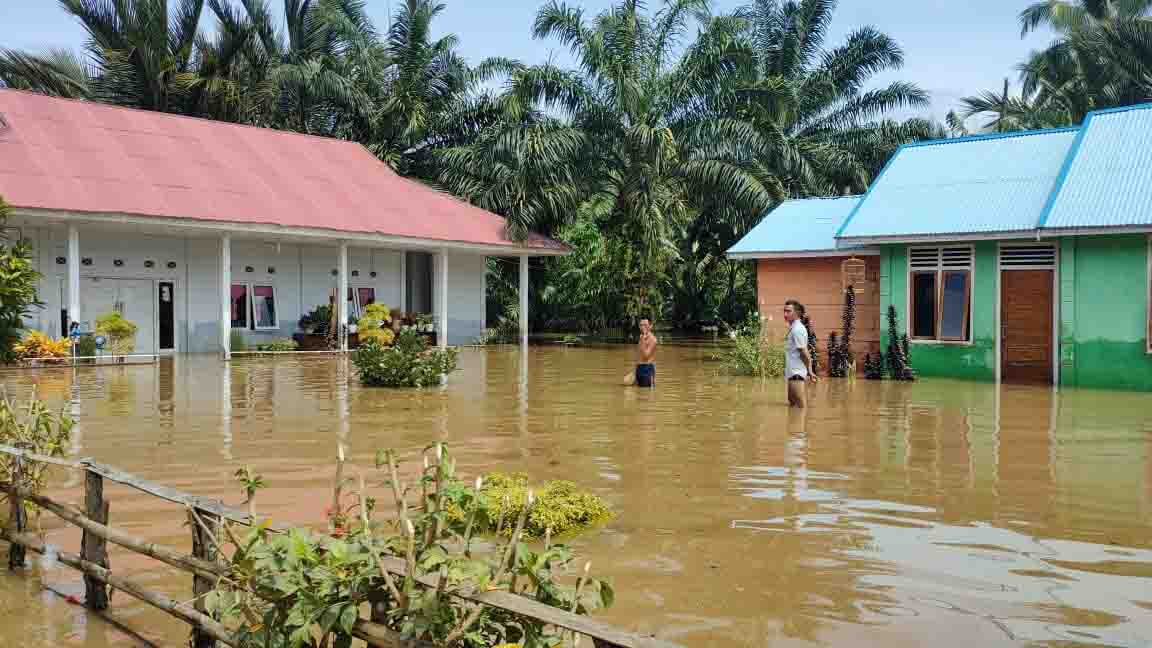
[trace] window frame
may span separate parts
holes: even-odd
[[[363,316],[364,308],[367,304],[363,304],[360,300],[361,297],[360,290],[370,290],[373,292],[372,303],[376,303],[377,286],[370,284],[349,284],[348,289],[351,295],[345,295],[352,298],[347,300],[349,317],[358,319]]]
[[[258,326],[254,302],[254,288],[270,288],[274,318],[278,317],[278,303],[276,287],[274,283],[244,282],[231,282],[230,291],[237,286],[243,286],[245,290],[245,314],[248,322],[243,326],[231,326],[232,330],[243,331],[272,331],[281,330],[277,320],[273,322],[273,326]]]
[[[251,330],[251,285],[246,282],[232,282],[229,287],[230,307],[230,328],[237,331],[244,330]],[[242,308],[242,312],[245,318],[243,325],[239,326],[235,325],[236,320],[232,316],[232,310],[235,306],[236,299],[233,293],[236,287],[243,287],[245,291],[243,296],[244,302]]]
[[[939,270],[915,269],[909,271],[908,291],[909,309],[908,327],[909,339],[919,341],[937,341],[938,333],[940,326],[940,306],[939,302],[940,286]],[[934,291],[936,295],[936,300],[934,304],[933,333],[932,337],[916,336],[917,324],[915,302],[916,295],[915,290],[915,278],[920,275],[934,276]]]
[[[966,342],[970,340],[972,278],[972,269],[940,268],[939,273],[937,311],[937,340],[949,342]],[[944,293],[947,276],[957,274],[965,275],[965,294],[963,328],[963,337],[944,336],[942,332],[943,326],[942,316],[944,311]]]
[[[249,285],[249,291],[248,296],[251,326],[250,330],[259,331],[279,330],[278,317],[278,302],[275,285],[270,283],[268,284],[259,284],[252,281]],[[273,326],[259,326],[255,308],[254,292],[257,287],[270,289],[273,308]]]
[[[905,248],[907,269],[906,300],[906,326],[910,341],[925,344],[972,345],[971,319],[973,308],[973,284],[975,277],[975,247],[971,245],[955,245],[941,244],[933,246],[910,245]],[[951,274],[967,274],[965,296],[964,337],[941,337],[944,287],[944,278]],[[934,333],[932,337],[912,336],[916,329],[914,324],[915,310],[914,277],[920,274],[935,275],[935,312]],[[963,248],[969,250],[967,266],[945,265],[945,250]],[[930,267],[922,264],[918,267],[913,266],[913,250],[936,250],[935,266]]]

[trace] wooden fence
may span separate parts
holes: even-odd
[[[42,554],[49,550],[41,539],[28,531],[22,502],[30,502],[82,530],[81,553],[57,551],[57,561],[82,572],[85,585],[85,606],[97,612],[108,608],[110,587],[123,592],[190,625],[193,648],[213,648],[217,643],[236,647],[237,641],[230,630],[205,611],[202,595],[214,588],[217,579],[226,574],[229,567],[218,559],[210,533],[224,520],[251,526],[252,515],[216,500],[194,496],[160,485],[90,459],[72,461],[36,454],[0,443],[0,452],[13,457],[13,482],[0,482],[0,491],[9,495],[9,518],[7,527],[0,530],[0,538],[9,542],[8,569],[24,567],[27,549]],[[103,487],[107,480],[186,507],[193,547],[191,554],[144,540],[109,525],[110,508]],[[591,638],[596,648],[678,648],[675,644],[624,631],[604,623],[504,591],[454,593],[461,598],[529,618]],[[195,601],[190,607],[112,571],[106,547],[109,542],[190,574]],[[18,487],[21,473],[31,461],[84,471],[84,505],[82,509]],[[391,648],[432,648],[431,644],[418,644],[407,640],[386,626],[361,618],[355,622],[352,633],[372,646]],[[404,559],[386,558],[383,566],[391,573],[402,578],[408,573]],[[425,576],[416,579],[421,585],[436,588],[436,578]],[[286,532],[287,526],[273,525],[271,531]]]

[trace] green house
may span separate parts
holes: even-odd
[[[910,336],[912,363],[920,375],[1152,391],[1152,240],[1152,104],[1091,113],[1081,127],[970,137],[910,144],[900,148],[836,232],[836,246],[866,246],[880,251],[879,294],[882,315],[894,304],[899,314],[898,334]],[[881,348],[887,347],[887,326],[882,326]]]

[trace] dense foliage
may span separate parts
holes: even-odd
[[[762,330],[762,323],[758,314],[750,314],[744,323],[732,331],[730,343],[726,344],[723,349],[714,356],[725,372],[737,375],[745,375],[769,378],[783,377],[785,368],[785,352],[783,341],[771,341]]]
[[[69,450],[74,420],[62,411],[58,413],[52,411],[33,394],[26,404],[20,406],[5,394],[0,394],[0,444],[21,448],[38,454],[62,458]],[[23,461],[18,486],[36,493],[41,492],[46,486],[50,464],[42,462]],[[9,454],[0,454],[0,480],[12,484],[16,457]],[[38,527],[39,509],[30,502],[24,500],[25,519],[30,519]],[[0,501],[4,501],[4,506],[0,507],[0,513],[7,515],[9,511],[5,496],[0,496]]]
[[[135,341],[138,325],[123,317],[120,312],[114,310],[96,318],[95,325],[95,332],[106,337],[107,341],[107,347],[112,354],[117,355],[131,354],[135,349]]]
[[[565,574],[575,572],[573,551],[550,541],[533,547],[523,542],[528,519],[545,504],[529,493],[517,515],[507,517],[508,540],[486,539],[481,519],[486,514],[476,489],[462,486],[448,453],[438,446],[415,481],[403,482],[393,452],[378,452],[377,465],[388,487],[385,496],[392,506],[378,505],[363,476],[349,498],[343,497],[344,482],[338,482],[334,495],[342,511],[326,535],[299,528],[276,534],[262,525],[246,533],[226,529],[217,543],[227,546],[230,572],[205,599],[208,608],[237,630],[240,648],[351,646],[361,604],[370,604],[372,620],[399,634],[401,639],[441,646],[489,647],[507,643],[532,648],[563,645],[565,634],[535,620],[467,602],[456,594],[500,590],[529,598],[538,603],[581,614],[612,604],[614,593],[608,584],[589,577],[588,566],[566,579]],[[255,490],[245,486],[250,498]]]
[[[457,369],[458,349],[450,347],[444,349],[428,347],[426,339],[413,330],[407,329],[397,334],[391,347],[373,339],[364,343],[352,353],[352,362],[356,367],[361,383],[367,386],[398,387],[422,387],[440,385],[443,377]]]
[[[967,132],[960,120],[980,116],[979,129],[1001,132],[1015,130],[1080,125],[1089,111],[1152,101],[1152,0],[1038,0],[1021,11],[1020,18],[1022,36],[1044,26],[1053,30],[1058,36],[1049,46],[1033,53],[1019,65],[1020,89],[1014,93],[1006,79],[1002,90],[964,98],[962,113],[949,119],[956,130]]]
[[[575,249],[572,257],[533,261],[531,324],[594,330],[633,322],[641,313],[680,324],[740,320],[754,307],[755,279],[750,263],[726,259],[723,252],[782,198],[860,192],[899,144],[941,132],[923,120],[894,121],[886,117],[895,109],[925,106],[928,96],[911,83],[874,84],[873,79],[901,67],[904,56],[895,41],[869,26],[851,31],[842,43],[826,42],[836,0],[754,0],[730,13],[715,13],[710,0],[619,1],[594,17],[567,3],[549,0],[539,8],[532,33],[571,50],[576,67],[493,59],[468,64],[458,54],[456,36],[432,37],[443,5],[433,0],[402,0],[382,33],[368,20],[363,3],[353,0],[285,0],[282,18],[263,0],[61,0],[61,7],[83,25],[89,37],[84,53],[0,51],[0,85],[117,104],[359,141],[400,173],[432,183],[506,217],[511,235],[522,238],[531,229],[556,236]],[[489,298],[513,321],[515,265],[496,262]],[[319,313],[301,324],[322,334],[328,321]]]
[[[509,536],[513,530],[510,521],[518,518],[528,505],[528,492],[535,492],[535,504],[527,514],[523,532],[526,536],[540,538],[550,535],[554,537],[569,535],[607,521],[612,515],[606,503],[596,495],[580,489],[571,481],[550,481],[535,487],[530,487],[527,474],[521,473],[507,474],[501,473],[484,474],[478,505],[483,509],[485,518],[488,522],[486,531]]]
[[[29,314],[32,308],[39,305],[37,297],[37,286],[40,275],[34,268],[30,243],[21,239],[11,240],[8,232],[5,228],[10,209],[0,196],[0,363],[14,361],[14,347],[19,340],[24,318]]]

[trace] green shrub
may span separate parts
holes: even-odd
[[[361,383],[367,386],[398,387],[420,387],[440,385],[442,376],[457,370],[458,350],[454,348],[440,349],[427,347],[427,341],[415,331],[403,330],[396,338],[392,347],[372,341],[362,345],[352,353],[352,360],[357,369]]]
[[[8,244],[3,229],[10,209],[0,197],[0,362],[10,362],[15,359],[12,352],[13,347],[20,339],[23,326],[23,318],[29,314],[32,308],[41,305],[37,297],[37,286],[41,274],[36,271],[32,258],[32,248],[30,243],[22,240]]]
[[[62,410],[58,413],[51,412],[44,403],[34,398],[25,405],[18,405],[3,394],[0,398],[0,444],[20,447],[35,453],[55,457],[63,457],[69,450],[74,420]],[[25,462],[21,474],[19,486],[38,493],[44,489],[49,475],[50,463]],[[0,454],[0,481],[12,483],[16,457],[6,454]],[[25,515],[38,525],[39,508],[25,501]],[[10,508],[5,500],[0,513],[7,517]],[[0,523],[6,524],[8,520],[4,519]]]
[[[331,326],[332,310],[330,305],[319,305],[310,312],[300,318],[298,324],[301,331],[307,333],[321,335],[327,335]]]
[[[612,514],[604,501],[597,495],[580,489],[574,482],[557,480],[548,482],[532,488],[536,498],[536,504],[529,513],[524,532],[533,537],[543,537],[549,529],[554,536],[570,535],[602,523],[611,518]],[[502,517],[504,520],[502,534],[507,536],[513,532],[508,521],[517,519],[526,504],[529,487],[528,475],[522,473],[491,473],[483,477],[481,505],[484,509],[484,518],[488,523],[488,532],[495,533]]]
[[[783,345],[762,340],[759,335],[737,334],[725,348],[714,356],[721,364],[723,369],[729,373],[770,378],[782,377],[784,373],[785,361]]]
[[[247,342],[242,332],[233,329],[230,334],[230,351],[235,352],[243,352],[248,350]]]
[[[97,355],[97,347],[96,340],[94,335],[81,335],[76,342],[76,356],[81,357],[90,357]]]
[[[298,344],[295,340],[289,339],[279,339],[266,343],[255,346],[257,351],[266,352],[284,352],[297,350]]]
[[[135,338],[138,328],[136,324],[126,319],[117,311],[112,311],[96,319],[96,333],[106,337],[109,350],[113,355],[121,355],[133,353],[135,345]]]
[[[391,310],[384,304],[373,303],[366,306],[363,314],[357,322],[358,334],[361,344],[372,343],[388,346],[394,341],[395,335],[391,329],[382,328],[391,320]]]

